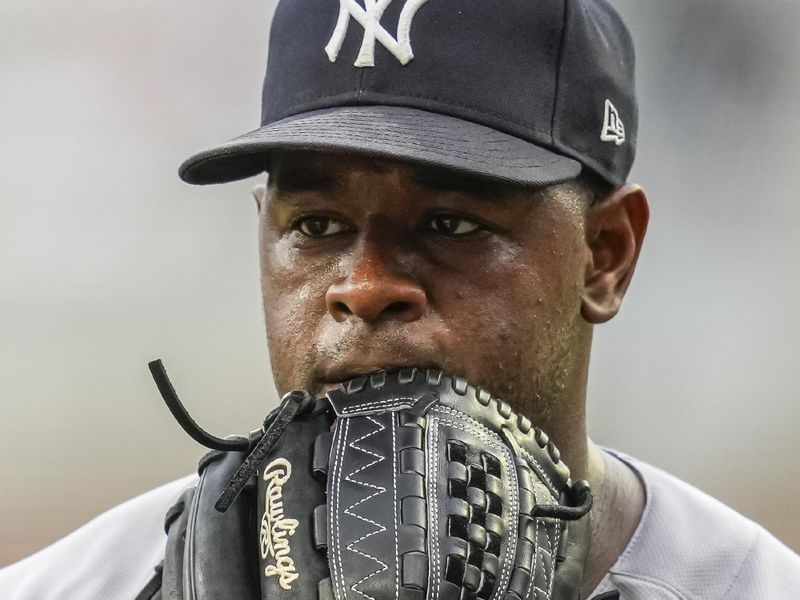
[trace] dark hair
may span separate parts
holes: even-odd
[[[584,168],[576,179],[576,182],[587,191],[590,200],[589,205],[593,205],[601,201],[605,198],[613,191],[615,186],[611,184],[595,173],[586,168]]]

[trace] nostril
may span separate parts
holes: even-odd
[[[336,302],[334,305],[335,310],[342,314],[346,314],[347,315],[352,314],[352,312],[348,306],[343,302]]]
[[[398,301],[392,303],[386,307],[385,312],[391,315],[398,315],[406,312],[410,307],[410,302]]]
[[[418,285],[389,279],[376,282],[370,281],[366,284],[347,282],[330,288],[326,294],[326,304],[329,315],[337,322],[344,322],[354,317],[369,322],[376,322],[382,319],[410,322],[419,319],[424,314],[427,304],[425,293]]]

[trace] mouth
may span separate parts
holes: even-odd
[[[422,370],[430,369],[443,370],[439,364],[430,362],[418,362],[414,363],[393,363],[377,365],[348,365],[326,370],[320,378],[316,379],[314,387],[316,392],[321,395],[335,389],[341,388],[342,384],[354,378],[368,376],[381,371],[391,371],[406,368],[416,368]]]

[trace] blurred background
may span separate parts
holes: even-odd
[[[271,1],[230,4],[198,1],[4,0],[0,6],[0,451],[0,566],[45,546],[116,503],[193,470],[203,450],[182,433],[162,403],[145,367],[149,359],[163,358],[184,401],[200,424],[219,435],[255,429],[276,401],[269,370],[259,295],[255,209],[249,192],[255,181],[195,189],[178,181],[175,168],[190,153],[256,127]],[[596,441],[622,450],[677,474],[759,522],[796,550],[800,550],[800,380],[797,363],[800,334],[800,204],[796,177],[800,169],[800,3],[794,1],[706,0],[615,0],[637,42],[641,121],[639,154],[633,177],[649,190],[653,215],[647,243],[621,317],[597,331],[590,383],[590,427]]]

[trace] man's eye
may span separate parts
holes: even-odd
[[[433,218],[430,222],[430,227],[439,233],[446,235],[457,236],[470,234],[480,229],[480,225],[464,218],[450,215],[441,215]]]
[[[329,217],[307,217],[299,220],[295,223],[294,228],[306,236],[316,238],[334,235],[342,232],[345,228],[344,224]]]

